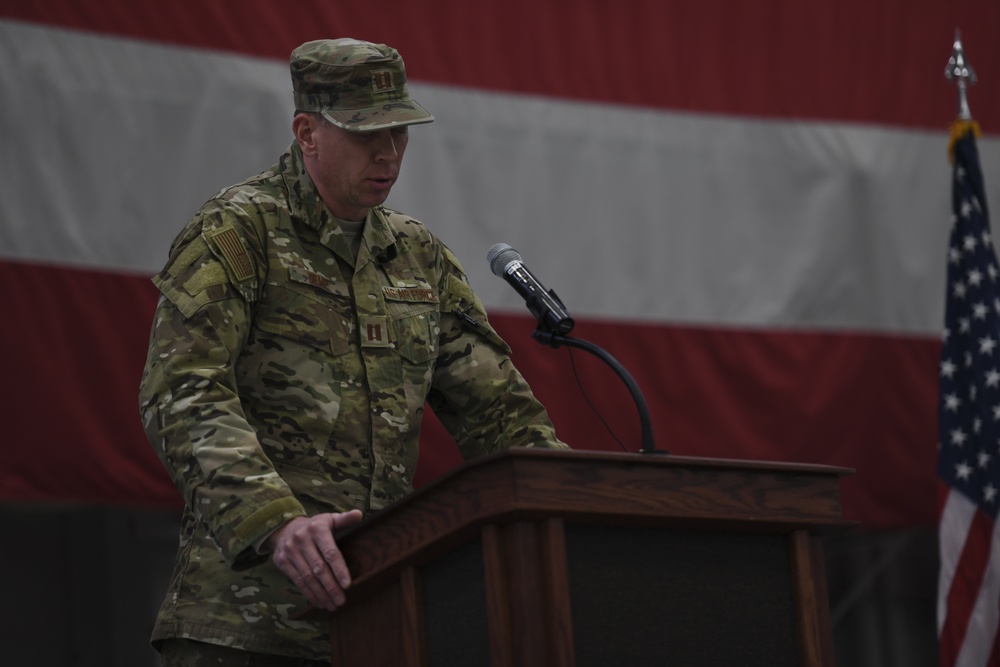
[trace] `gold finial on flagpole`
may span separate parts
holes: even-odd
[[[950,161],[954,161],[956,143],[970,132],[974,138],[982,135],[978,124],[972,117],[967,98],[967,89],[970,84],[974,84],[977,79],[974,71],[966,61],[960,35],[960,31],[956,29],[953,51],[945,70],[945,78],[956,83],[959,97],[958,104],[958,116],[951,125],[948,151]]]
[[[959,98],[959,108],[958,119],[964,121],[972,120],[971,112],[968,105],[967,90],[968,85],[975,83],[977,79],[974,71],[966,61],[960,35],[960,31],[956,29],[953,51],[945,70],[945,77],[950,81],[956,81]]]

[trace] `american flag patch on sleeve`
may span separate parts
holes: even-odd
[[[236,231],[231,227],[226,227],[220,230],[207,233],[209,238],[222,254],[225,262],[233,277],[240,282],[254,277],[253,267],[245,246]]]

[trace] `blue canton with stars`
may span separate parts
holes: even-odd
[[[940,370],[939,447],[938,473],[944,481],[967,496],[995,520],[1000,509],[1000,352],[1000,304],[996,253],[991,239],[986,201],[977,148],[972,133],[968,132],[955,145],[952,224],[948,253],[945,322]]]

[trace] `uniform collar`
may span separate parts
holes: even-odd
[[[288,151],[279,159],[279,171],[287,186],[289,211],[293,220],[318,231],[322,243],[346,258],[351,256],[346,239],[341,232],[335,218],[321,198],[315,185],[305,168],[300,147],[294,140]],[[358,267],[366,258],[381,261],[392,259],[396,254],[394,231],[383,208],[379,206],[369,211],[366,221]]]

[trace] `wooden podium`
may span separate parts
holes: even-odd
[[[517,449],[469,462],[375,517],[337,536],[354,579],[347,605],[336,613],[312,611],[330,620],[333,665],[424,667],[452,666],[533,667],[678,665],[737,666],[834,665],[821,536],[853,526],[842,518],[838,480],[850,470],[823,466],[576,451]]]

